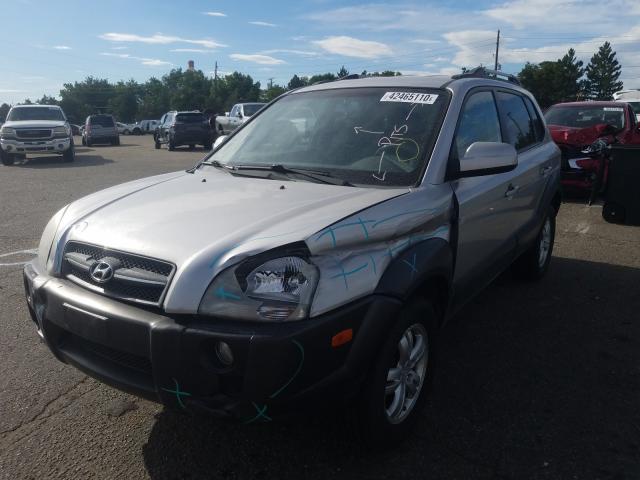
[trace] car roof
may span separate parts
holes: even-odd
[[[612,101],[587,101],[569,102],[565,102],[552,105],[552,107],[559,107],[557,106],[566,107],[604,107],[609,106],[620,107],[620,103],[624,103],[625,102],[616,101],[610,100]]]
[[[53,105],[35,104],[18,104],[20,105],[15,105],[11,108],[54,108],[61,109],[61,107],[57,105]]]
[[[437,75],[401,75],[390,77],[368,77],[339,80],[316,84],[295,90],[290,93],[301,93],[315,91],[346,88],[384,87],[389,88],[426,88],[441,89],[446,88],[455,94],[460,93],[465,94],[470,88],[482,87],[507,88],[531,96],[530,92],[515,83],[495,78],[466,75],[457,76]]]

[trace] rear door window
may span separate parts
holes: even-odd
[[[455,150],[458,159],[463,159],[465,153],[469,146],[475,142],[502,142],[502,138],[498,114],[492,92],[488,91],[481,91],[472,94],[466,101],[462,111],[455,140]]]
[[[497,96],[501,117],[502,123],[506,136],[505,141],[511,144],[518,150],[524,149],[537,142],[535,128],[532,120],[521,95],[498,91]]]

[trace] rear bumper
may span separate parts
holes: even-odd
[[[25,290],[30,313],[40,335],[57,358],[114,387],[172,407],[234,418],[246,422],[263,421],[297,412],[343,403],[356,394],[388,327],[400,307],[399,301],[383,296],[372,296],[320,317],[306,321],[266,325],[193,316],[173,317],[120,302],[83,289],[67,281],[42,274],[34,263],[26,265],[24,272]],[[232,366],[225,366],[216,355],[216,346],[221,340],[230,346],[234,359]],[[349,328],[353,329],[353,341],[335,348],[330,341],[335,334]]]
[[[72,139],[68,137],[66,138],[59,138],[47,140],[36,140],[28,141],[12,139],[0,139],[0,148],[7,153],[13,154],[40,153],[60,154],[69,149],[72,144]]]

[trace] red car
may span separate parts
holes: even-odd
[[[555,104],[545,112],[545,119],[552,137],[562,151],[562,184],[564,189],[579,193],[591,193],[599,179],[602,186],[606,185],[608,163],[597,155],[587,155],[582,152],[599,139],[607,143],[634,144],[640,145],[640,132],[633,109],[627,103],[608,101],[587,101]]]

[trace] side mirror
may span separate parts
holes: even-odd
[[[239,118],[243,118],[243,116],[242,112],[239,111],[237,114],[238,119]]]
[[[498,142],[475,142],[467,148],[464,156],[460,161],[460,177],[487,175],[506,172],[515,169],[517,165],[517,153],[514,147],[510,144]]]
[[[217,137],[213,145],[213,150],[214,150],[226,140],[227,136],[226,135],[222,135],[218,137]]]

